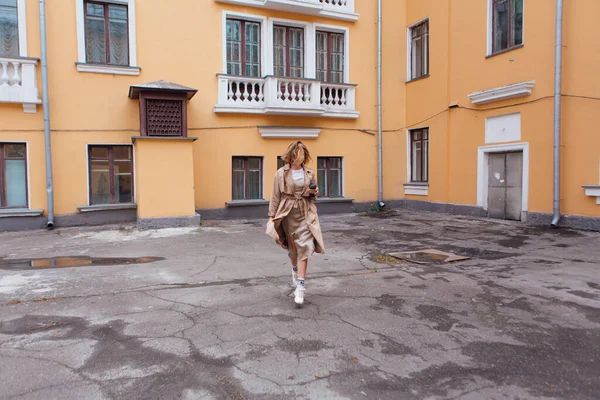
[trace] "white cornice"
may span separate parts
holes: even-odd
[[[473,104],[479,105],[519,97],[531,95],[535,82],[535,80],[519,83],[476,92],[468,95]]]
[[[262,138],[277,139],[282,139],[280,138],[289,139],[293,138],[304,139],[317,139],[322,129],[316,128],[285,127],[259,127],[259,131]]]

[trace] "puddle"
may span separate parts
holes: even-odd
[[[67,268],[91,266],[101,266],[126,265],[150,263],[163,260],[165,258],[155,257],[121,258],[100,258],[80,256],[76,257],[60,257],[48,258],[0,260],[0,269],[9,270],[43,269],[60,268]]]

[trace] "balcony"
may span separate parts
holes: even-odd
[[[37,83],[36,66],[39,60],[34,58],[6,57],[0,57],[0,103],[18,103],[23,105],[24,113],[36,113],[36,106],[41,103],[38,92]]]
[[[355,85],[347,84],[330,84],[311,79],[291,78],[285,78],[270,76],[263,78],[233,76],[218,74],[219,86],[218,101],[213,110],[218,113],[253,113],[257,114],[318,116],[338,118],[358,118],[359,112],[355,110]]]
[[[325,17],[342,20],[350,21],[354,21],[358,20],[359,15],[355,13],[355,0],[214,0],[218,2],[255,7],[296,13],[314,15],[319,15]]]

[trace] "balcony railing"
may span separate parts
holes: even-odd
[[[234,113],[252,113],[298,115],[308,115],[345,118],[356,118],[360,115],[355,109],[355,85],[324,83],[313,79],[291,78],[285,78],[270,76],[263,78],[245,77],[226,75],[218,75],[219,87],[218,102],[215,106],[215,112]]]
[[[41,103],[38,91],[37,83],[36,66],[39,60],[30,58],[20,58],[0,57],[0,103],[22,103],[25,113],[36,113],[36,105]]]
[[[290,12],[315,15],[320,15],[326,17],[337,19],[353,21],[358,20],[358,14],[355,13],[355,0],[214,0],[218,2],[249,6]]]

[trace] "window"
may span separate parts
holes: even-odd
[[[130,203],[134,202],[133,191],[133,177],[132,146],[95,146],[89,146],[88,152],[89,156],[89,177],[90,205]]]
[[[120,65],[124,66],[129,65],[128,9],[127,5],[122,5],[100,2],[86,1],[85,2],[85,35],[86,57],[87,63],[115,65]]]
[[[227,19],[226,23],[227,55],[227,74],[232,75],[255,77],[260,76],[261,66],[260,54],[261,48],[260,39],[260,23],[240,20]]]
[[[274,75],[282,77],[293,77],[300,78],[304,77],[304,29],[281,26],[274,26],[273,31],[273,41],[274,45],[273,49],[274,57]]]
[[[344,53],[345,39],[344,34],[320,31],[316,31],[316,76],[318,80],[330,83],[344,83]]]
[[[424,128],[422,129],[413,130],[410,132],[411,154],[411,182],[420,182],[424,183],[428,182],[429,139],[429,128]]]
[[[28,208],[27,193],[26,152],[26,145],[14,143],[0,143],[0,208]]]
[[[282,158],[283,157],[279,156],[277,158],[277,168],[278,170],[283,167],[284,167],[286,163],[285,162]]]
[[[262,198],[262,157],[233,157],[232,200],[254,200]]]
[[[492,53],[500,52],[522,44],[523,42],[523,0],[491,0],[493,9],[492,12]]]
[[[429,75],[429,21],[427,20],[411,27],[409,30],[411,43],[410,44],[410,80],[417,79]]]
[[[318,157],[317,162],[318,181],[319,189],[319,195],[323,197],[342,197],[342,157]]]
[[[15,57],[19,56],[19,42],[18,21],[17,0],[0,0],[0,56]]]

